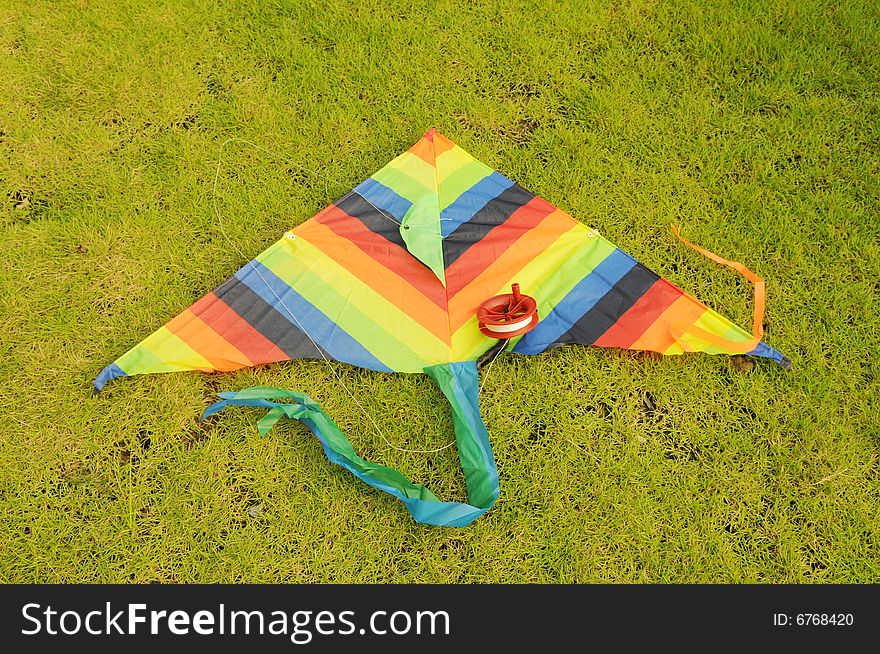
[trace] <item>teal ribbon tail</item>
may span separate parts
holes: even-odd
[[[318,438],[329,461],[344,468],[369,485],[399,499],[417,522],[429,525],[463,527],[469,525],[493,505],[499,494],[498,475],[487,431],[479,412],[477,367],[474,361],[435,365],[424,370],[438,385],[451,404],[459,458],[464,473],[469,503],[440,501],[425,485],[414,483],[397,470],[371,462],[360,457],[342,431],[314,400],[302,393],[271,387],[251,387],[235,393],[220,393],[221,400],[205,409],[202,420],[231,405],[263,407],[270,410],[258,421],[258,432],[264,436],[281,418],[299,420]]]

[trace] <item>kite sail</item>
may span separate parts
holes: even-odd
[[[190,370],[222,371],[299,358],[333,360],[373,370],[429,374],[438,384],[452,405],[457,443],[470,503],[442,502],[395,471],[361,460],[326,414],[307,396],[277,389],[248,390],[226,396],[218,405],[243,403],[269,408],[270,424],[283,416],[302,420],[321,440],[329,457],[373,485],[401,498],[418,522],[462,526],[484,513],[498,496],[498,478],[486,429],[479,414],[477,360],[499,343],[478,320],[477,310],[489,299],[507,292],[515,283],[537,305],[537,323],[505,342],[508,351],[531,356],[568,343],[676,354],[699,352],[766,357],[790,369],[789,359],[762,341],[763,282],[740,264],[699,251],[742,272],[756,284],[755,323],[751,334],[651,271],[590,228],[496,172],[432,129],[408,150],[336,202],[292,230],[220,285],[101,371],[93,384],[98,391],[112,379],[141,374]]]

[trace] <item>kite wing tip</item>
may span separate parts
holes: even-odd
[[[103,389],[107,382],[127,375],[116,363],[112,363],[104,368],[93,381],[94,393],[97,394]]]
[[[791,360],[780,352],[763,342],[759,342],[757,347],[751,351],[746,353],[746,355],[768,358],[774,361],[790,373],[793,367]]]

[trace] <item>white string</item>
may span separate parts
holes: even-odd
[[[244,143],[277,159],[290,163],[289,158],[277,154],[267,149],[241,138],[234,137],[226,140],[220,146],[213,184],[212,201],[214,212],[218,222],[219,230],[229,244],[243,259],[247,259],[251,267],[257,274],[265,285],[316,349],[338,382],[355,404],[374,427],[384,442],[393,449],[404,453],[419,454],[429,454],[439,452],[452,447],[455,443],[454,439],[445,445],[437,448],[425,450],[402,448],[397,446],[390,441],[376,422],[346,385],[325,354],[285,302],[274,290],[250,258],[244,254],[226,233],[222,217],[217,204],[217,189],[222,160],[223,150],[229,143],[236,142]],[[364,196],[359,196],[372,206],[382,215],[396,224],[401,225],[399,221],[390,216]],[[480,393],[488,377],[488,367],[480,389]],[[505,348],[501,348],[490,363],[489,368],[501,352]],[[343,196],[337,203],[352,194],[353,190]],[[322,176],[332,182],[339,182],[326,175]],[[291,164],[303,171],[307,169],[297,164]]]
[[[504,352],[507,346],[507,342],[505,341],[502,347],[500,347],[496,353],[492,358],[485,371],[483,381],[482,381],[478,391],[478,397],[482,396],[482,392],[488,378],[489,373],[494,363],[503,351]]]

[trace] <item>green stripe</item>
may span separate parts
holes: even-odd
[[[603,237],[590,238],[586,236],[587,228],[582,228],[585,237],[588,241],[563,263],[559,264],[555,261],[555,257],[543,255],[534,261],[537,265],[546,267],[544,280],[539,284],[535,295],[539,305],[545,315],[550,313],[555,307],[581,280],[587,276],[612,253],[616,250],[616,246]]]
[[[189,346],[181,339],[163,326],[136,346],[116,360],[116,364],[129,375],[190,370],[197,368],[214,368],[208,360]]]
[[[434,193],[436,184],[430,187],[425,185],[407,174],[398,168],[389,164],[373,175],[372,179],[380,183],[389,188],[402,197],[414,203],[427,194]]]
[[[459,168],[441,181],[439,191],[439,198],[441,209],[445,209],[452,204],[464,193],[488,175],[491,175],[494,171],[477,160],[472,160]]]
[[[299,237],[296,241],[287,241],[289,247],[266,252],[256,259],[299,293],[389,368],[403,372],[418,372],[427,365],[448,361],[449,348],[402,311],[303,238]],[[397,323],[398,329],[385,328],[380,322]]]
[[[588,275],[608,256],[618,248],[602,237],[587,237],[587,228],[572,220],[573,229],[566,232],[542,253],[518,271],[497,290],[496,294],[507,293],[512,282],[521,283],[523,292],[536,299],[540,319],[546,317],[555,307],[584,277]],[[456,359],[461,360],[476,357],[486,350],[493,341],[479,333],[475,316],[462,327],[458,329],[453,337],[453,351]]]

